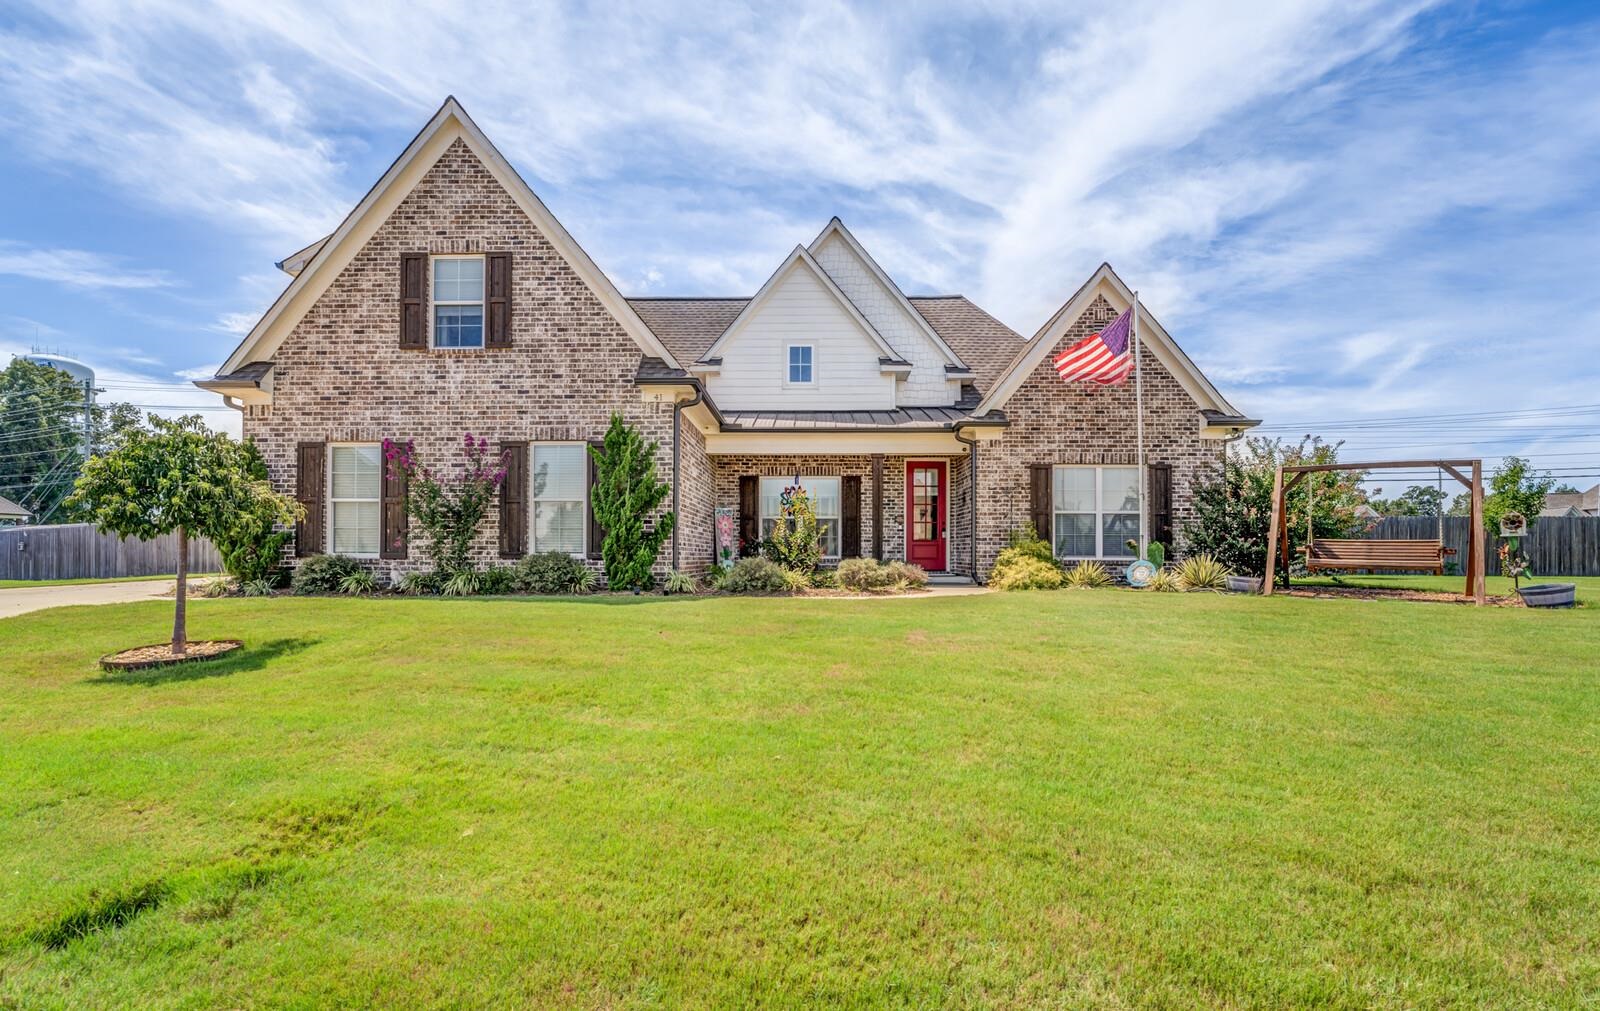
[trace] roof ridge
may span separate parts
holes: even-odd
[[[625,296],[626,300],[631,301],[747,301],[755,296],[751,295],[731,296],[668,295],[639,295],[637,296]]]

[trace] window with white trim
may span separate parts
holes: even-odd
[[[383,455],[379,444],[334,444],[330,448],[329,487],[329,549],[330,553],[361,557],[378,557],[380,545],[380,507]]]
[[[840,555],[841,478],[836,477],[800,477],[797,482],[810,498],[818,523],[819,542],[823,559],[836,560]],[[782,512],[781,497],[784,490],[795,485],[798,480],[790,477],[761,477],[759,495],[760,534],[763,539],[771,537]]]
[[[535,552],[559,551],[574,555],[585,554],[586,518],[586,498],[588,482],[588,465],[587,450],[584,444],[534,444],[530,448],[532,531],[531,549]]]
[[[814,345],[789,345],[787,349],[787,382],[792,385],[808,385],[814,382]]]
[[[1139,537],[1139,468],[1131,467],[1056,466],[1053,473],[1054,533],[1054,553],[1059,558],[1134,558],[1136,553],[1125,542]]]
[[[437,256],[432,259],[433,343],[434,348],[482,348],[484,344],[484,284],[485,262],[482,256]]]

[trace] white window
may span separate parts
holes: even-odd
[[[331,460],[329,482],[330,524],[329,549],[332,553],[361,557],[377,557],[380,546],[380,500],[383,460],[381,448],[378,444],[342,444],[330,446]]]
[[[536,444],[531,447],[532,550],[536,552],[559,551],[575,555],[584,555],[586,527],[586,494],[588,482],[587,448],[581,444]]]
[[[814,377],[814,366],[813,359],[814,349],[812,345],[790,345],[787,349],[787,380],[788,384],[805,385],[812,384]]]
[[[823,557],[830,560],[840,558],[840,527],[841,483],[839,477],[800,477],[798,483],[810,499],[818,521],[819,542]],[[784,490],[796,484],[796,479],[788,477],[763,477],[760,481],[760,532],[763,539],[771,536],[781,515],[781,497]]]
[[[1054,552],[1059,558],[1131,558],[1136,555],[1125,542],[1139,537],[1139,468],[1133,467],[1056,466],[1054,470]]]
[[[432,259],[433,279],[432,289],[433,305],[433,346],[437,348],[482,348],[484,344],[484,259],[479,256],[439,256]]]

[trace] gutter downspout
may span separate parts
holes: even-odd
[[[969,537],[971,576],[975,584],[982,585],[978,575],[977,554],[978,500],[977,496],[978,480],[978,440],[974,438],[964,438],[959,428],[951,430],[955,439],[969,447],[969,456],[970,526]]]
[[[694,397],[686,401],[675,401],[673,419],[673,456],[674,468],[672,488],[672,499],[674,522],[671,536],[672,544],[672,568],[674,572],[679,570],[680,562],[679,533],[682,524],[679,512],[681,469],[681,416],[684,409],[698,405],[703,401],[703,391],[696,386]]]

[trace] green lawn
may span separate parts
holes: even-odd
[[[42,611],[0,624],[0,1006],[909,1006],[1592,1006],[1600,996],[1600,628],[1595,609],[1554,612],[1412,603],[1086,591],[935,599],[199,600],[190,605],[193,635],[247,639],[246,656],[140,676],[100,677],[95,655],[160,638],[170,608],[161,602]]]
[[[175,574],[131,576],[100,578],[83,578],[40,580],[22,580],[0,579],[0,589],[23,588],[65,585],[81,585],[103,583],[166,580],[175,580]],[[190,579],[209,578],[209,574],[191,574]]]
[[[1347,585],[1362,587],[1396,588],[1465,593],[1465,576],[1403,575],[1398,576],[1344,575],[1336,579],[1330,575],[1293,578],[1292,585],[1298,587]],[[1544,583],[1572,583],[1577,586],[1578,607],[1593,607],[1600,603],[1600,577],[1537,576],[1522,578],[1522,587]],[[1486,576],[1486,591],[1488,595],[1509,595],[1514,592],[1512,580],[1502,576]]]

